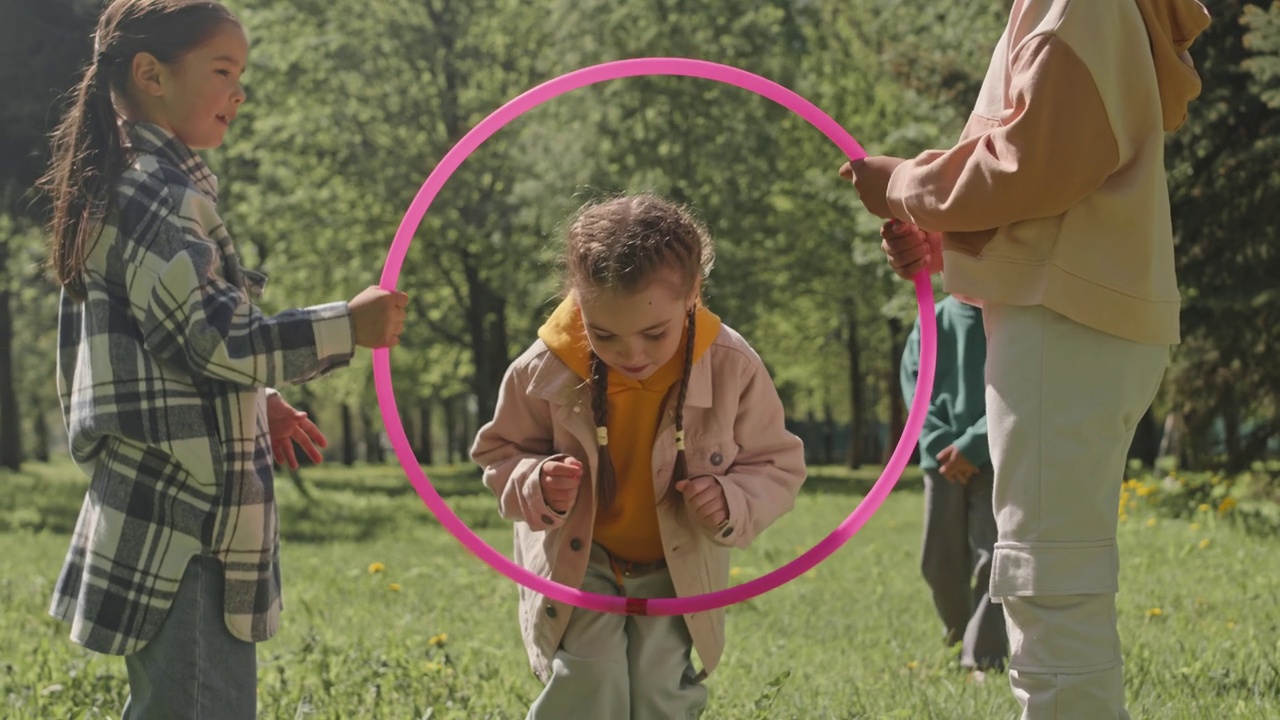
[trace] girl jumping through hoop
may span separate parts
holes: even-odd
[[[699,595],[728,587],[729,547],[747,548],[757,534],[790,509],[805,477],[802,442],[784,428],[784,409],[765,366],[747,342],[700,303],[701,283],[713,263],[712,241],[706,228],[687,211],[653,195],[635,195],[585,206],[570,225],[565,246],[565,298],[538,332],[538,340],[507,370],[493,420],[480,430],[472,452],[505,517],[515,521],[515,561],[545,578],[592,593],[647,598]],[[623,616],[578,609],[521,588],[520,625],[533,670],[546,686],[529,711],[528,718],[631,720],[698,717],[707,702],[703,680],[723,655],[724,609],[669,617]],[[699,670],[691,660],[694,647],[704,667]]]

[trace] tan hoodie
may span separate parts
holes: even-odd
[[[1171,221],[1164,158],[1164,134],[1184,122],[1188,102],[1199,94],[1200,84],[1186,50],[1208,23],[1208,14],[1196,0],[1015,0],[1005,32],[997,45],[975,109],[957,145],[948,151],[929,151],[901,165],[890,179],[888,199],[895,216],[944,234],[944,284],[947,291],[976,300],[1015,305],[1044,305],[1086,326],[1143,343],[1178,343],[1179,296],[1175,278]]]

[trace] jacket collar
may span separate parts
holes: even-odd
[[[179,138],[158,125],[143,121],[123,121],[122,126],[129,149],[136,153],[151,154],[162,158],[176,167],[188,176],[198,190],[216,204],[218,199],[217,179],[205,162],[198,156]]]
[[[546,399],[561,405],[567,405],[585,398],[588,392],[586,383],[540,341],[544,346],[542,355],[543,359],[535,371],[526,390],[530,396]],[[686,402],[687,407],[710,408],[712,401],[712,371],[710,359],[712,352],[708,351],[691,367]]]

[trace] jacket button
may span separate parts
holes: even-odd
[[[553,619],[557,616],[557,612],[554,606],[549,605],[545,610],[547,617]]]
[[[581,550],[582,546],[580,539],[576,538],[572,538],[569,544],[571,551],[577,551]]]
[[[721,538],[728,538],[733,532],[733,527],[726,527],[721,534]]]
[[[549,515],[544,515],[540,518],[544,524],[550,525],[554,522],[553,518]]]
[[[721,465],[724,459],[722,454],[718,452],[714,452],[710,457],[710,461],[712,465],[717,467]]]

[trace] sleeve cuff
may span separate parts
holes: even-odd
[[[355,351],[354,330],[351,319],[350,308],[346,302],[336,302],[314,307],[313,326],[316,342],[317,357],[322,360],[333,357],[351,357]]]
[[[906,205],[905,198],[908,193],[909,175],[915,165],[909,160],[899,165],[892,173],[886,190],[886,201],[893,217],[910,223],[914,225],[918,225],[917,221]]]
[[[736,546],[744,534],[744,527],[747,521],[747,507],[745,494],[741,490],[726,482],[722,476],[711,475],[720,485],[724,491],[728,508],[728,517],[720,526],[714,529],[706,528],[715,543],[725,546]]]
[[[542,467],[548,461],[564,459],[570,456],[563,453],[529,461],[527,473],[523,475],[521,490],[525,512],[524,520],[531,530],[538,531],[558,528],[564,524],[573,507],[562,513],[551,508],[546,504],[539,481]],[[518,470],[524,471],[523,467]]]

